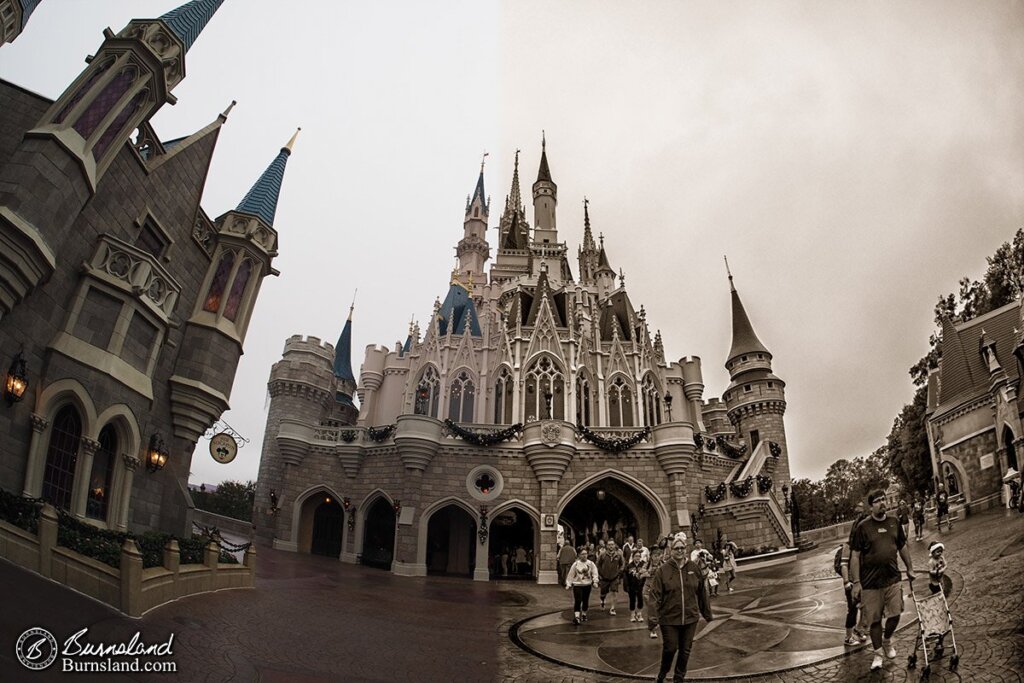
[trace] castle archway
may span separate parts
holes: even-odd
[[[620,545],[629,535],[644,539],[645,543],[654,543],[658,537],[667,532],[667,516],[659,501],[641,484],[616,473],[608,472],[583,482],[563,498],[558,522],[565,527],[566,541],[577,547],[584,543],[596,543],[600,540],[614,540]]]
[[[462,506],[452,503],[441,508],[431,514],[427,526],[426,551],[426,566],[428,574],[454,575],[472,577],[476,561],[476,521]]]
[[[491,517],[489,525],[488,550],[489,554],[488,563],[489,574],[492,579],[504,578],[533,579],[537,576],[537,525],[531,514],[521,507],[513,505],[496,511]]]
[[[363,528],[363,538],[361,558],[362,564],[383,569],[390,570],[392,564],[395,541],[396,518],[393,504],[383,497],[378,497],[372,502],[367,510]]]
[[[338,558],[341,550],[343,522],[344,514],[341,506],[336,499],[327,496],[318,503],[316,498],[311,498],[306,504],[315,505],[312,517],[312,529],[310,549],[310,553]]]

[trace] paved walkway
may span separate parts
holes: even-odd
[[[507,634],[517,622],[554,612],[553,628],[568,605],[564,589],[514,581],[477,583],[451,577],[405,578],[320,557],[299,555],[259,548],[257,588],[196,596],[159,607],[137,621],[1,560],[0,681],[150,681],[302,683],[333,681],[624,681],[622,677],[585,671],[550,662],[515,645]],[[790,659],[770,665],[800,668],[737,680],[777,681],[918,680],[919,672],[906,672],[906,658],[915,629],[907,627],[895,638],[900,657],[872,676],[866,675],[871,654],[863,650],[847,653],[832,643],[841,637],[832,620],[842,618],[819,601],[839,584],[830,575],[831,554],[827,548],[786,567],[740,574],[734,595],[717,598],[714,606],[724,627],[740,629],[730,637],[709,630],[698,644],[694,661],[707,675],[723,673],[721,661],[760,662],[771,648],[756,645],[791,641]],[[944,664],[933,670],[932,680],[1023,681],[1024,647],[1024,518],[997,512],[972,517],[943,537],[952,568],[962,577],[952,606],[961,658],[960,676],[950,675]],[[32,625],[46,627],[60,640],[87,626],[89,642],[125,642],[138,630],[144,643],[164,642],[173,632],[177,674],[61,674],[55,666],[43,672],[28,672],[13,658],[14,640]],[[606,619],[621,638],[630,634],[624,609],[614,621],[593,611],[591,624]],[[658,647],[642,640],[640,651],[650,658]],[[923,568],[923,545],[914,549],[918,568]],[[651,673],[642,666],[631,671],[642,676]]]

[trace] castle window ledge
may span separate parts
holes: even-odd
[[[153,399],[152,383],[150,377],[113,353],[95,346],[65,332],[60,332],[48,347],[79,363],[93,368],[109,376],[149,400]]]
[[[12,310],[15,304],[22,299],[39,283],[49,278],[55,270],[56,258],[46,241],[35,227],[7,207],[0,205],[0,313]]]
[[[100,241],[90,261],[85,264],[84,269],[87,274],[137,298],[166,325],[171,325],[171,318],[182,288],[170,275],[154,256],[112,236],[104,234],[100,236]]]

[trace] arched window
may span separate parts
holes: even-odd
[[[73,406],[67,405],[60,409],[53,421],[47,453],[42,490],[42,498],[58,508],[66,509],[70,508],[78,451],[81,439],[82,426],[79,414]]]
[[[244,259],[240,265],[234,279],[225,309],[224,317],[232,321],[236,320],[244,293],[252,272],[253,262],[249,259]]]
[[[415,398],[414,414],[427,415],[437,418],[438,414],[438,405],[440,390],[440,382],[436,371],[433,366],[428,366],[424,372],[418,385]]]
[[[458,422],[473,422],[475,394],[475,386],[467,372],[463,371],[452,381],[450,386],[449,419]]]
[[[222,256],[209,289],[204,305],[203,310],[217,314],[220,309],[221,302],[234,261],[234,253],[229,251],[225,251]]]
[[[564,419],[565,412],[564,399],[564,379],[560,369],[549,357],[544,356],[532,364],[526,375],[525,409],[524,414],[528,422],[540,419]]]
[[[116,431],[111,425],[107,425],[101,431],[99,437],[99,446],[95,452],[90,476],[86,509],[86,516],[100,520],[106,520],[112,494],[111,487],[115,461],[118,444]]]
[[[109,145],[123,134],[122,143],[128,139],[127,132],[123,130],[126,124],[138,111],[142,107],[149,95],[148,90],[141,90],[123,108],[107,128],[93,147],[93,155],[97,160],[102,157]]]
[[[576,388],[576,418],[577,424],[587,426],[592,424],[590,383],[585,375],[581,374],[577,377]]]
[[[650,372],[644,378],[641,386],[641,390],[643,401],[643,425],[652,427],[661,423],[661,414],[660,395]]]
[[[63,122],[68,113],[75,107],[85,94],[89,92],[102,75],[106,73],[115,62],[114,58],[111,58],[97,68],[88,79],[75,93],[58,113],[54,119],[55,124]]]
[[[632,427],[634,423],[633,414],[633,399],[630,387],[620,375],[612,381],[608,391],[609,417],[609,427]]]
[[[495,386],[495,405],[494,422],[497,424],[512,424],[513,414],[513,398],[514,392],[513,379],[510,371],[506,368],[502,368],[496,381]]]
[[[89,105],[79,118],[74,122],[73,127],[83,138],[88,139],[111,110],[128,91],[133,82],[138,78],[138,69],[133,65],[128,65],[123,68],[103,89]]]

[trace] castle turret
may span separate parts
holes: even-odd
[[[0,0],[0,48],[5,43],[13,42],[22,32],[30,16],[41,0]]]
[[[529,227],[525,215],[525,208],[522,203],[519,178],[519,149],[515,154],[515,163],[510,192],[506,199],[505,205],[499,224],[499,240],[496,258],[490,272],[491,282],[503,282],[528,272],[530,263],[529,246]]]
[[[452,275],[466,282],[483,283],[485,278],[484,264],[489,257],[489,245],[486,240],[486,235],[489,212],[489,201],[484,194],[484,161],[482,161],[479,176],[473,193],[467,200],[464,222],[464,235],[456,247],[456,252],[459,262],[458,270]]]
[[[53,273],[72,222],[95,193],[99,181],[133,131],[151,118],[164,104],[177,101],[170,91],[185,77],[185,54],[223,0],[195,0],[156,19],[134,19],[118,34],[106,29],[104,42],[76,81],[56,100],[33,129],[28,132],[0,170],[0,315],[4,314]],[[23,23],[26,7],[37,3],[21,2]]]
[[[578,259],[580,275],[580,283],[586,285],[593,285],[596,281],[596,274],[599,258],[599,253],[592,233],[589,214],[589,201],[585,196],[584,201],[584,232],[583,241],[578,253]]]
[[[347,424],[354,424],[358,416],[358,412],[352,400],[356,393],[356,383],[351,364],[351,347],[353,304],[350,308],[348,317],[335,347],[335,354],[333,369],[336,383],[335,396],[335,416],[339,422]]]
[[[735,287],[731,273],[729,277],[732,305],[732,323],[733,331],[732,344],[725,366],[730,374],[731,382],[724,395],[728,418],[739,436],[752,452],[760,442],[766,440],[778,444],[782,450],[775,469],[777,479],[788,482],[789,472],[784,423],[786,404],[784,391],[785,383],[772,373],[771,354],[756,335]]]
[[[556,224],[557,187],[552,179],[546,155],[546,141],[542,136],[542,154],[537,179],[532,187],[534,206],[534,241],[541,244],[556,244],[558,240]]]
[[[594,271],[594,276],[598,289],[599,296],[606,296],[615,289],[615,284],[616,274],[614,270],[610,265],[604,245],[604,238],[602,233],[599,237],[600,241],[600,245],[597,257],[597,265]]]

